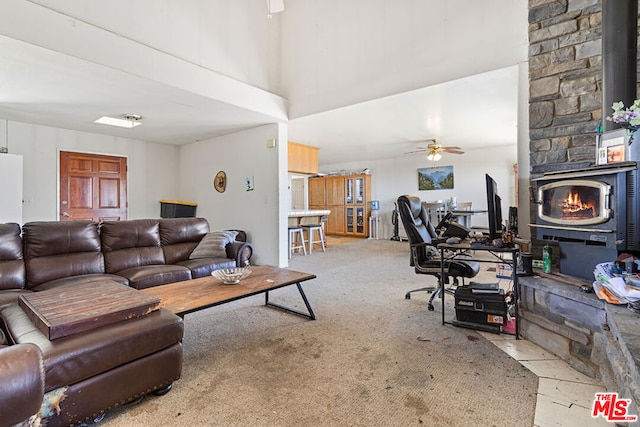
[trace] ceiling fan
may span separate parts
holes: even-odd
[[[417,150],[411,151],[404,154],[412,154],[422,152],[427,152],[427,159],[433,161],[438,161],[441,157],[441,152],[456,154],[464,154],[460,147],[454,146],[443,146],[439,144],[436,138],[432,138],[421,142],[429,142],[426,148],[422,147],[417,147]]]

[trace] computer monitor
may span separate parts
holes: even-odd
[[[503,232],[502,215],[501,200],[497,190],[497,183],[487,174],[485,174],[486,182],[486,188],[487,206],[489,225],[489,238],[494,239],[501,238]]]

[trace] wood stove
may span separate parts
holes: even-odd
[[[546,174],[533,180],[535,184],[536,223],[531,225],[536,231],[536,236],[539,240],[558,242],[560,249],[560,273],[593,280],[593,269],[597,263],[613,261],[620,252],[632,252],[640,250],[640,234],[637,229],[640,224],[640,213],[638,191],[640,187],[640,177],[637,161],[620,163]]]

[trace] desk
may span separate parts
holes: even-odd
[[[467,228],[471,228],[471,216],[478,214],[485,214],[489,211],[485,210],[454,210],[449,211],[452,213],[452,219],[456,220],[460,224]]]
[[[440,250],[440,263],[441,271],[439,283],[442,302],[442,324],[446,324],[444,311],[445,309],[445,285],[444,281],[445,273],[445,261],[455,259],[485,263],[499,263],[510,264],[512,268],[512,278],[514,298],[515,317],[516,321],[515,334],[517,340],[519,336],[518,305],[520,290],[519,290],[517,270],[517,262],[520,249],[518,245],[500,248],[488,245],[476,246],[472,244],[467,240],[457,244],[442,243],[437,245],[438,250]],[[491,254],[493,258],[489,260],[466,256],[457,258],[463,254],[467,254],[471,251],[483,251]],[[504,258],[506,254],[511,254],[511,259]]]

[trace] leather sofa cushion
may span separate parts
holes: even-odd
[[[223,268],[231,268],[236,267],[236,260],[228,258],[201,258],[197,259],[189,260],[179,262],[175,265],[183,266],[187,268],[191,271],[191,275],[193,279],[209,276],[212,271]]]
[[[0,308],[0,315],[5,321],[8,333],[15,343],[34,343],[42,350],[45,372],[45,392],[90,378],[127,363],[169,347],[181,341],[183,334],[183,322],[179,317],[163,309],[157,310],[138,318],[131,319],[51,341],[34,325],[23,310],[16,303]]]
[[[90,274],[104,274],[105,270],[104,258],[102,253],[96,252],[90,252],[86,253],[64,254],[54,256],[46,256],[25,260],[27,283],[27,288],[31,289],[41,284],[55,280]]]
[[[184,260],[188,260],[190,255],[195,248],[198,244],[198,242],[184,242],[182,243],[177,243],[165,246],[161,246],[164,254],[166,264],[176,264]]]
[[[50,281],[58,279],[89,274],[105,274],[105,265],[96,223],[88,221],[68,221],[66,222],[28,222],[23,227],[23,234],[26,275],[26,287],[31,288]]]
[[[0,308],[6,305],[11,304],[17,304],[20,295],[27,295],[33,292],[30,290],[6,290],[0,293]],[[0,328],[2,325],[2,319],[0,319]]]
[[[0,385],[0,410],[3,425],[12,425],[20,423],[20,425],[30,425],[30,423],[21,423],[38,412],[42,403],[44,392],[43,360],[39,348],[32,344],[21,344],[0,349]]]
[[[159,220],[153,219],[142,219],[138,220],[116,221],[108,221],[101,224],[100,229],[100,233],[102,245],[102,250],[106,253],[122,249],[148,247],[160,247]]]
[[[106,272],[110,274],[116,274],[129,278],[125,275],[121,274],[121,271],[132,268],[145,266],[158,265],[164,265],[164,256],[161,247],[138,247],[118,250],[104,253]]]
[[[99,237],[96,223],[89,221],[69,221],[59,222],[49,221],[35,222],[23,224],[24,256],[25,260],[39,257],[54,256],[64,254],[69,254],[87,252],[100,252],[101,248],[101,242]]]
[[[130,282],[125,277],[111,274],[90,274],[86,275],[65,277],[38,285],[31,288],[34,291],[42,291],[55,288],[59,288],[65,286],[73,286],[79,283],[85,284],[86,283],[95,283],[98,285],[106,281],[114,281],[123,285],[128,286]]]
[[[22,240],[20,236],[21,231],[19,225],[15,223],[8,223],[4,224],[0,224],[0,290],[9,289],[22,289],[25,285],[25,268],[23,259],[23,249]]]
[[[118,274],[128,279],[130,288],[141,289],[180,281],[189,280],[192,278],[190,270],[186,267],[175,265],[145,265],[147,266],[134,267],[119,271]]]
[[[22,250],[22,241],[20,237],[20,226],[16,223],[6,223],[4,224],[0,224],[0,261],[15,260],[22,259],[23,255]]]
[[[160,245],[159,220],[153,219],[143,219],[139,220],[115,221],[104,222],[100,228],[102,245],[105,261],[105,269],[107,273],[121,275],[120,271],[136,267],[151,265],[161,265],[165,264],[164,254]]]
[[[160,219],[160,234],[161,244],[164,246],[187,242],[199,242],[205,234],[209,232],[209,226],[208,221],[204,218],[173,218],[169,219]]]
[[[169,219],[160,219],[160,238],[166,264],[175,264],[180,261],[186,260],[205,234],[209,232],[209,225],[207,220],[203,218],[173,218]]]
[[[18,289],[22,289],[25,287],[26,277],[25,263],[21,258],[20,260],[4,261],[0,261],[0,290]]]

